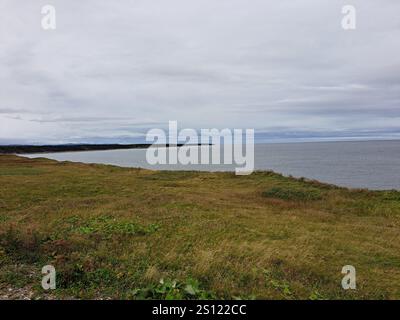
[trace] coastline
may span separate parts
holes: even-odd
[[[310,180],[315,180],[352,189],[387,190],[400,190],[400,183],[397,166],[399,165],[400,147],[400,141],[387,140],[379,142],[372,141],[354,142],[344,142],[340,141],[323,143],[291,143],[279,144],[259,143],[255,144],[254,171],[273,171],[288,176],[293,176],[299,178],[304,177]],[[115,165],[121,167],[139,167],[152,170],[193,171],[234,171],[235,166],[222,163],[206,165],[195,163],[184,165],[177,164],[165,165],[163,163],[151,165],[146,161],[146,152],[149,148],[141,149],[135,144],[136,149],[116,150],[103,150],[88,152],[92,150],[76,150],[77,152],[60,152],[25,153],[19,154],[31,158],[46,157],[54,160]]]
[[[69,152],[96,151],[117,150],[130,149],[146,149],[152,147],[157,147],[161,145],[147,144],[68,144],[66,145],[0,145],[0,154],[31,154],[48,153]],[[173,145],[166,144],[160,146],[169,147],[180,147],[185,144],[181,144]],[[200,146],[205,144],[199,144]]]

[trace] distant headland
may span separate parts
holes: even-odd
[[[0,154],[21,154],[44,153],[62,152],[85,151],[97,151],[106,150],[129,149],[143,149],[148,148],[156,145],[152,144],[65,144],[61,145],[0,145]],[[184,144],[172,145],[175,146],[181,147]],[[171,145],[167,144],[162,146],[168,147]]]

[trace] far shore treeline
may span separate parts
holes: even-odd
[[[94,151],[105,150],[128,149],[141,149],[148,148],[156,145],[150,144],[66,144],[62,145],[0,145],[0,154],[17,154],[40,153],[60,152],[83,151]],[[169,147],[169,143],[163,146]],[[176,146],[181,146],[184,144],[179,144]]]

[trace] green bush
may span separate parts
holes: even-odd
[[[318,200],[322,199],[321,192],[317,189],[313,188],[301,189],[292,188],[274,187],[270,189],[263,192],[262,196],[269,198],[273,198],[285,200],[296,201],[307,201]]]

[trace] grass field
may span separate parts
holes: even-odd
[[[43,159],[32,160],[11,155],[1,155],[0,160],[0,296],[7,298],[19,298],[19,291],[33,298],[141,299],[145,298],[180,299],[400,299],[400,192],[392,191],[351,190],[300,179],[289,178],[270,172],[257,172],[249,176],[236,176],[232,173],[185,172],[167,172],[62,162]],[[48,293],[41,288],[41,267],[49,264],[55,266],[57,273],[57,289]],[[343,265],[353,265],[357,271],[357,290],[346,290],[341,287]]]

